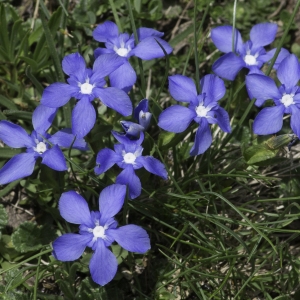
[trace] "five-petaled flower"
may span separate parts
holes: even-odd
[[[62,62],[63,71],[70,76],[67,80],[69,84],[57,82],[52,84],[45,89],[42,95],[41,104],[48,107],[57,108],[64,105],[73,97],[79,100],[72,113],[72,132],[78,137],[84,137],[94,126],[96,119],[96,111],[91,103],[95,98],[99,98],[105,105],[115,110],[126,117],[132,113],[132,104],[128,95],[121,89],[114,87],[105,87],[106,83],[104,78],[123,64],[125,62],[116,54],[105,54],[96,59],[93,65],[93,70],[87,68],[83,57],[78,53],[73,53],[65,57]]]
[[[190,155],[196,155],[204,153],[208,149],[212,142],[212,136],[209,124],[218,124],[224,132],[231,132],[228,113],[218,105],[218,101],[224,96],[226,91],[223,80],[214,75],[210,74],[203,77],[200,82],[202,94],[197,95],[196,87],[192,79],[185,76],[179,75],[169,76],[169,89],[170,93],[175,100],[189,103],[188,107],[178,105],[174,105],[168,108],[160,114],[158,126],[165,130],[177,133],[182,132],[187,129],[189,125],[193,120],[200,125],[196,133],[195,142],[190,151]]]
[[[137,29],[138,40],[139,42],[136,46],[134,36],[127,33],[120,33],[116,24],[110,21],[107,21],[102,24],[97,26],[93,33],[94,39],[100,42],[104,42],[106,48],[97,48],[95,51],[95,57],[107,53],[115,53],[123,58],[124,64],[109,75],[111,85],[128,92],[132,87],[136,81],[136,73],[128,61],[130,57],[135,56],[145,60],[149,60],[162,57],[165,55],[160,45],[164,48],[165,52],[169,54],[172,50],[171,46],[161,38],[165,34],[150,28],[141,28]]]
[[[106,147],[98,152],[96,160],[97,165],[94,170],[97,175],[99,175],[105,172],[115,164],[124,169],[116,178],[116,183],[128,185],[129,191],[129,196],[132,200],[141,194],[141,183],[139,178],[134,171],[143,167],[150,173],[160,176],[165,179],[167,179],[167,172],[163,164],[155,158],[151,156],[142,156],[143,148],[140,146],[144,138],[144,133],[141,131],[139,140],[130,140],[124,135],[119,134],[115,132],[112,132],[114,136],[121,144],[114,144],[114,151]]]
[[[92,278],[95,282],[103,286],[112,280],[116,274],[118,263],[116,257],[108,248],[115,240],[121,247],[131,252],[144,253],[150,249],[150,242],[149,237],[146,231],[140,227],[135,225],[127,225],[117,228],[117,221],[113,218],[120,210],[123,205],[126,193],[126,185],[113,184],[103,189],[99,198],[99,211],[90,211],[87,203],[83,197],[73,191],[63,193],[59,201],[59,208],[61,216],[67,221],[74,224],[79,224],[79,234],[70,233],[64,234],[56,239],[53,243],[53,254],[56,259],[63,261],[72,261],[78,259],[83,253],[86,247],[91,247],[94,251],[89,265]]]
[[[214,73],[223,78],[230,80],[234,80],[239,71],[244,67],[249,69],[249,74],[253,73],[264,74],[260,69],[262,65],[272,59],[276,51],[276,49],[266,52],[264,46],[268,45],[274,41],[277,30],[277,25],[270,23],[262,23],[254,26],[253,27],[250,32],[250,40],[243,43],[240,32],[235,29],[234,40],[234,50],[232,41],[233,35],[233,27],[228,25],[222,26],[212,29],[211,34],[212,41],[220,51],[226,53],[215,62],[212,67]],[[290,53],[285,49],[281,49],[273,68],[277,69],[279,63]]]
[[[33,114],[33,124],[34,130],[30,135],[20,126],[7,121],[0,121],[0,139],[11,148],[26,148],[26,152],[18,154],[9,160],[0,170],[0,184],[5,184],[24,177],[30,176],[33,172],[36,161],[40,158],[42,159],[42,163],[55,170],[59,171],[63,171],[67,169],[66,161],[60,147],[70,147],[75,137],[72,133],[70,129],[64,129],[51,136],[46,131],[51,124],[53,116],[55,115],[56,109],[49,109],[40,105]],[[73,147],[82,150],[87,150],[87,145],[83,139],[76,139]],[[52,112],[52,117],[46,122],[42,117],[46,115],[50,115],[49,111]],[[47,142],[49,141],[52,145],[52,146]]]
[[[277,72],[277,76],[282,85],[278,88],[275,82],[272,78],[263,75],[253,74],[246,76],[246,85],[249,95],[257,99],[255,104],[260,107],[267,99],[273,99],[276,106],[266,107],[261,110],[256,117],[253,124],[253,130],[255,134],[262,135],[272,134],[277,132],[283,127],[283,114],[291,114],[291,119],[290,124],[292,129],[297,136],[300,137],[300,90],[297,84],[300,79],[300,68],[298,59],[293,53],[284,59],[279,66]]]

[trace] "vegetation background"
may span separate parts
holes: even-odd
[[[203,156],[189,157],[189,150],[193,141],[193,127],[181,134],[167,133],[157,127],[157,119],[161,111],[175,102],[168,93],[166,75],[184,74],[195,79],[197,68],[201,77],[211,72],[212,63],[221,55],[209,38],[210,30],[218,25],[233,24],[233,17],[246,42],[253,25],[268,21],[278,24],[277,38],[271,47],[282,46],[300,57],[300,11],[296,12],[293,23],[289,24],[298,0],[266,0],[238,1],[234,15],[234,1],[142,0],[106,0],[10,1],[0,0],[0,119],[20,124],[30,132],[32,112],[38,105],[44,88],[53,82],[66,80],[60,66],[62,58],[67,54],[79,51],[91,67],[93,60],[93,52],[99,45],[91,36],[96,25],[108,20],[116,21],[125,32],[132,32],[128,3],[132,9],[136,27],[151,27],[163,32],[174,49],[169,58],[143,63],[144,79],[147,85],[146,95],[141,91],[141,76],[130,95],[135,106],[145,95],[149,99],[153,118],[144,143],[144,153],[153,155],[164,162],[169,173],[169,181],[164,181],[141,170],[143,193],[137,200],[127,202],[123,212],[116,217],[121,224],[130,223],[143,226],[150,235],[152,249],[145,255],[130,254],[114,245],[113,250],[120,264],[116,278],[105,287],[98,286],[90,279],[88,264],[91,255],[89,251],[77,262],[63,263],[55,260],[51,254],[51,242],[60,234],[78,230],[60,217],[57,207],[58,200],[62,192],[72,189],[80,189],[92,208],[96,209],[99,192],[108,184],[112,184],[119,171],[116,167],[98,178],[101,184],[95,184],[93,169],[97,152],[104,147],[111,147],[115,142],[109,133],[113,129],[121,131],[118,115],[97,103],[98,118],[94,129],[87,137],[91,150],[86,153],[75,150],[65,152],[75,170],[76,178],[72,172],[56,172],[42,165],[37,166],[32,176],[1,187],[0,195],[0,299],[12,300],[41,299],[225,299],[275,299],[279,300],[300,299],[300,256],[299,219],[300,215],[299,146],[294,146],[289,153],[286,147],[274,143],[274,137],[269,136],[261,140],[252,135],[251,124],[259,109],[251,106],[244,85],[245,72],[233,82],[226,82],[228,90],[221,104],[230,114],[233,133],[227,136],[214,127],[214,141],[212,146]],[[53,129],[70,127],[70,111],[64,107],[54,121]],[[19,151],[11,149],[0,142],[0,167]],[[289,119],[280,134],[290,134]],[[259,153],[257,145],[264,148]],[[134,61],[138,73],[138,61]],[[288,35],[282,40],[285,30]]]

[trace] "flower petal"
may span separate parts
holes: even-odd
[[[170,54],[173,50],[171,46],[165,41],[158,37],[148,37],[139,42],[138,44],[131,52],[130,54],[138,57],[144,60],[149,60],[157,58],[164,57],[165,55],[163,51],[160,46],[161,45],[167,54]]]
[[[140,118],[139,116],[141,111],[145,112],[144,113],[149,111],[149,103],[148,99],[142,99],[139,103],[134,109],[133,114],[135,119],[139,122],[140,122],[139,118]]]
[[[231,52],[233,52],[232,41],[233,31],[233,27],[228,25],[224,25],[226,26],[220,26],[215,28],[211,30],[211,38],[216,47],[222,52],[226,53]],[[234,52],[239,52],[240,54],[243,50],[243,43],[240,32],[239,31],[235,29],[235,37],[234,39],[235,43],[235,47]]]
[[[34,153],[35,152],[31,152],[29,153],[24,153],[18,154],[12,158],[1,168],[0,173],[0,184],[6,184],[15,180],[26,177],[32,174],[33,172],[36,160]]]
[[[78,53],[73,53],[64,57],[64,58],[62,61],[62,66],[64,73],[70,76],[71,75],[76,75],[77,78],[81,78],[80,74],[85,74],[86,66],[86,64],[84,58]]]
[[[133,167],[130,165],[129,165],[117,176],[116,181],[116,183],[120,184],[127,185],[129,189],[129,195],[130,199],[133,199],[137,197],[141,194],[141,184],[140,180],[135,173]]]
[[[159,176],[165,179],[167,179],[168,175],[166,170],[164,164],[157,159],[151,156],[140,156],[135,160],[140,163],[141,163],[146,170],[151,173]]]
[[[94,170],[97,175],[100,175],[105,172],[109,169],[116,163],[121,161],[123,159],[112,150],[107,148],[103,148],[105,149],[100,150],[97,155],[96,162],[98,166],[96,166]]]
[[[161,37],[165,34],[162,32],[160,32],[151,28],[142,27],[138,29],[137,30],[138,40],[140,41],[148,37]]]
[[[273,23],[262,23],[254,26],[252,28],[250,32],[250,39],[253,45],[252,44],[252,49],[255,53],[255,49],[271,44],[274,40],[276,36],[277,28],[277,24]]]
[[[188,102],[188,103],[195,100],[197,96],[197,92],[195,84],[193,80],[192,79],[182,75],[173,75],[168,78],[169,80],[169,90],[172,97],[176,100],[182,102]]]
[[[150,249],[151,248],[150,244],[150,240],[148,235],[146,231],[142,228],[136,225],[126,225],[115,229],[111,229],[107,230],[107,235],[113,237],[116,242],[123,248],[131,252],[144,253]]]
[[[55,144],[52,148],[44,152],[43,156],[42,163],[53,169],[57,171],[62,171],[67,170],[67,168],[66,161],[62,152],[60,148],[56,145]]]
[[[115,216],[121,209],[124,203],[125,198],[126,194],[126,185],[114,184],[109,186],[108,186],[101,191],[99,199],[99,208],[101,215],[100,223],[105,224],[107,220]]]
[[[295,105],[290,105],[291,111],[291,119],[290,124],[293,131],[297,136],[299,139],[300,135],[300,109]]]
[[[128,61],[126,61],[126,62],[109,75],[109,79],[110,77],[110,83],[112,87],[115,87],[120,89],[126,92],[129,92],[134,84],[135,84],[137,77],[136,78],[136,73]]]
[[[285,90],[286,88],[287,93],[294,87],[296,86],[300,78],[300,69],[299,62],[297,58],[294,54],[290,54],[292,55],[287,56],[280,64],[277,71],[277,76],[281,83],[285,85]]]
[[[7,121],[1,121],[0,124],[0,138],[4,143],[10,147],[15,148],[32,147],[36,146],[34,142],[25,130],[20,126]]]
[[[170,107],[165,110],[160,114],[159,119],[158,126],[167,131],[178,133],[182,132],[187,129],[191,122],[196,116],[196,112],[186,107],[184,107],[179,105],[175,105]]]
[[[117,271],[118,263],[116,258],[114,254],[104,245],[104,241],[101,239],[97,239],[97,245],[96,250],[91,259],[89,266],[91,274],[93,281],[102,286],[106,285],[109,282],[113,279]]]
[[[128,61],[124,58],[114,53],[110,53],[108,54],[103,54],[98,57],[95,61],[93,65],[93,72],[94,72],[90,80],[91,84],[95,83],[106,76],[110,74],[116,70],[125,63]]]
[[[283,123],[284,105],[278,105],[280,106],[267,107],[261,110],[256,117],[253,124],[253,131],[255,134],[262,135],[272,134],[277,132],[281,130]]]
[[[289,55],[290,55],[289,51],[282,47],[277,58],[274,65],[273,66],[274,69],[278,69],[278,67],[282,60],[288,56]],[[269,51],[265,54],[261,55],[257,58],[257,60],[262,62],[265,63],[270,61],[273,57],[277,49],[275,48]]]
[[[95,109],[87,97],[85,97],[78,101],[78,102],[73,110],[72,115],[72,130],[73,134],[77,136],[79,138],[81,138],[85,136],[90,132],[94,125],[96,121],[96,114]]]
[[[200,125],[196,132],[195,141],[190,151],[190,155],[198,155],[204,153],[210,146],[212,142],[212,137],[210,128],[208,123],[206,119],[202,117]]]
[[[32,120],[33,126],[36,131],[40,133],[43,133],[47,131],[52,124],[53,120],[55,117],[57,112],[57,108],[53,108],[45,106],[41,104],[34,110],[32,117]]]
[[[75,136],[72,132],[72,130],[68,128],[66,128],[57,132],[53,135],[49,139],[50,142],[57,145],[61,147],[69,148],[72,144],[74,140]],[[72,148],[81,150],[85,151],[89,149],[87,145],[87,144],[83,138],[76,138],[76,139],[72,147]]]
[[[97,26],[93,32],[93,37],[96,41],[101,42],[106,42],[111,39],[118,37],[119,33],[117,25],[113,22],[109,21],[105,21],[104,23]]]
[[[136,123],[135,123],[128,121],[120,121],[121,125],[125,131],[127,137],[135,139],[135,138],[139,138],[140,134],[140,132],[144,131],[145,129],[144,127]]]
[[[74,191],[69,191],[62,194],[59,200],[59,210],[61,215],[67,222],[75,224],[83,224],[90,227],[94,227],[90,214],[90,211],[87,203],[85,199]]]
[[[244,61],[241,57],[235,55],[235,54],[231,52],[222,56],[215,62],[214,63],[212,67],[214,73],[219,76],[226,79],[230,80],[234,80],[240,70],[244,67],[246,67],[246,65]]]
[[[217,101],[221,99],[225,94],[226,93],[226,89],[223,80],[216,76],[212,74],[207,74],[209,75],[206,75],[201,79],[200,84],[202,89],[201,94],[205,93],[206,97],[205,98],[205,105],[207,105],[211,102]]]
[[[79,91],[79,87],[70,86],[69,84],[61,83],[57,82],[52,84],[45,88],[43,92],[41,100],[41,104],[49,107],[56,108],[60,107],[66,104],[70,99],[73,95],[75,93]]]
[[[265,101],[269,99],[279,99],[281,98],[281,94],[279,92],[274,80],[267,76],[258,74],[252,74],[246,76],[246,86],[250,99],[254,98],[258,99],[257,100],[255,104],[260,107],[264,102]]]
[[[97,58],[101,55],[104,54],[115,53],[115,51],[111,49],[103,48],[99,47],[95,49],[94,52],[94,57]]]
[[[91,239],[92,235],[84,235],[69,233],[68,233],[59,237],[54,241],[52,245],[53,247],[53,255],[57,260],[64,261],[73,261],[79,258],[83,253],[89,240]]]
[[[221,107],[217,107],[219,108],[216,110],[214,110],[215,116],[216,121],[220,128],[225,132],[231,132],[231,129],[229,116],[227,111]]]
[[[132,105],[131,101],[129,97],[124,91],[117,88],[111,87],[107,87],[109,88],[94,88],[94,94],[97,95],[104,104],[109,107],[113,109],[119,113],[124,116],[128,116],[132,114]]]

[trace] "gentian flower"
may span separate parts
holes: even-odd
[[[256,117],[253,124],[253,130],[255,134],[262,135],[272,134],[281,130],[283,123],[283,114],[291,114],[291,120],[290,124],[292,129],[297,136],[300,137],[300,90],[299,85],[297,85],[300,78],[300,68],[298,59],[293,53],[284,59],[279,66],[277,72],[277,76],[281,84],[278,89],[274,80],[269,77],[263,75],[253,74],[246,76],[246,86],[249,94],[257,99],[255,104],[260,107],[267,99],[273,99],[275,106],[263,108]]]
[[[97,26],[93,33],[93,36],[96,41],[105,43],[105,48],[97,48],[94,53],[95,57],[107,53],[115,53],[125,60],[123,65],[109,75],[111,85],[120,88],[127,92],[130,90],[136,81],[136,73],[127,60],[132,56],[136,56],[144,60],[148,60],[163,57],[164,53],[157,42],[158,41],[167,53],[171,53],[172,49],[170,45],[160,37],[165,34],[150,28],[141,28],[137,29],[137,33],[139,42],[136,46],[134,36],[127,33],[120,33],[116,24],[110,21],[107,21],[102,24]]]
[[[116,274],[118,263],[116,257],[108,248],[115,240],[122,248],[132,252],[143,253],[150,249],[150,242],[149,237],[146,231],[140,227],[135,225],[127,225],[117,228],[117,221],[113,218],[120,210],[123,205],[126,192],[126,186],[117,184],[113,184],[103,189],[99,198],[99,211],[90,211],[87,203],[83,197],[73,191],[63,193],[59,201],[59,208],[61,216],[68,222],[75,224],[79,224],[79,234],[69,233],[63,235],[57,238],[53,243],[53,254],[56,259],[63,261],[72,261],[78,259],[83,253],[86,247],[90,247],[94,252],[89,265],[92,278],[95,282],[102,286],[106,284],[112,280]]]
[[[212,136],[209,124],[218,124],[224,132],[231,132],[228,113],[218,105],[217,101],[221,99],[225,94],[226,90],[223,81],[215,75],[210,74],[203,77],[200,82],[202,94],[197,95],[196,87],[192,79],[185,76],[179,75],[169,76],[169,90],[172,97],[177,101],[190,103],[188,107],[178,105],[174,105],[166,109],[160,114],[158,126],[167,131],[178,133],[182,132],[187,129],[193,120],[200,125],[196,133],[195,142],[190,151],[190,155],[196,155],[204,153],[208,149],[212,142]]]
[[[45,132],[49,127],[49,119],[45,122],[42,116],[51,115],[49,111],[53,111],[52,118],[56,110],[50,109],[40,106],[35,111],[33,115],[33,126],[35,130],[30,135],[20,126],[7,121],[0,121],[0,139],[11,148],[26,148],[26,152],[18,154],[9,160],[0,170],[0,184],[6,184],[15,180],[32,175],[36,161],[40,158],[42,159],[42,163],[55,170],[59,171],[63,171],[67,169],[65,158],[59,146],[68,147],[72,144],[75,136],[72,134],[70,129],[64,129],[51,136]],[[87,150],[87,145],[83,139],[76,139],[73,147],[82,150]],[[48,142],[49,140],[53,145],[52,147]]]
[[[129,196],[131,200],[137,197],[141,194],[141,183],[134,171],[143,167],[150,173],[160,176],[165,179],[167,179],[167,173],[163,164],[158,160],[151,156],[142,156],[143,148],[140,146],[144,138],[144,134],[141,132],[139,140],[130,140],[124,135],[119,134],[115,132],[112,132],[114,136],[121,144],[114,144],[114,151],[107,148],[100,150],[97,155],[96,162],[97,165],[94,170],[97,175],[99,175],[105,172],[115,164],[124,170],[116,177],[116,183],[127,185],[129,189]]]
[[[134,117],[138,122],[139,124],[133,122],[127,121],[122,121],[120,122],[122,126],[126,133],[126,136],[131,139],[138,139],[140,135],[140,132],[146,131],[150,124],[151,119],[152,115],[149,111],[148,104],[149,101],[147,99],[143,99],[134,110]]]
[[[94,61],[93,70],[87,68],[83,57],[78,53],[73,53],[65,57],[62,62],[63,71],[70,76],[67,80],[68,84],[59,82],[51,84],[50,86],[46,87],[42,95],[41,104],[51,108],[57,108],[64,105],[73,97],[79,100],[72,113],[72,129],[74,134],[81,138],[85,136],[94,126],[96,119],[96,111],[91,103],[95,98],[99,98],[105,105],[115,110],[126,117],[132,113],[132,106],[129,96],[123,91],[114,87],[103,87],[107,84],[104,78],[123,64],[123,60],[116,54],[105,54]]]
[[[249,74],[255,73],[262,74],[264,73],[260,70],[261,66],[272,59],[276,51],[276,49],[266,52],[264,46],[271,44],[275,38],[277,30],[277,25],[272,23],[263,23],[253,26],[250,32],[250,40],[243,43],[240,32],[235,29],[234,40],[234,51],[233,53],[232,38],[233,27],[228,25],[215,28],[211,30],[211,38],[216,47],[222,52],[226,53],[215,62],[212,67],[214,73],[223,78],[230,80],[234,80],[239,71],[243,68],[249,68]],[[289,53],[286,49],[281,49],[273,68],[277,69],[278,65]]]

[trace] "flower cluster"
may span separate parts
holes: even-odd
[[[119,33],[117,26],[113,22],[107,21],[95,29],[93,36],[97,41],[105,43],[105,48],[98,48],[95,52],[95,60],[92,68],[88,68],[84,59],[78,52],[66,55],[62,61],[62,68],[67,77],[67,83],[55,82],[46,87],[41,98],[41,103],[32,114],[33,131],[30,135],[20,126],[7,121],[0,121],[0,139],[8,146],[14,148],[25,148],[25,152],[16,155],[3,166],[0,171],[0,184],[5,184],[32,174],[37,161],[41,158],[41,163],[57,171],[66,171],[68,167],[62,148],[73,148],[85,151],[89,149],[84,138],[94,127],[97,116],[93,101],[99,99],[103,104],[124,116],[131,116],[133,108],[128,93],[136,81],[136,74],[129,62],[130,57],[135,56],[144,60],[148,60],[161,57],[172,51],[171,46],[162,39],[163,33],[149,28],[141,28],[137,30],[138,41],[126,33]],[[141,145],[144,139],[144,132],[149,127],[152,115],[149,111],[149,104],[147,99],[143,99],[134,110],[134,117],[137,123],[126,120],[120,122],[126,133],[122,134],[112,132],[120,144],[115,145],[115,151],[105,148],[98,153],[95,174],[100,175],[115,163],[124,170],[117,176],[116,183],[103,189],[99,199],[99,211],[89,211],[87,202],[74,191],[69,191],[62,194],[59,201],[59,210],[63,218],[70,223],[79,224],[79,234],[68,233],[61,236],[53,242],[53,255],[60,261],[70,261],[78,259],[83,253],[86,247],[91,247],[94,253],[90,263],[90,269],[93,280],[103,286],[113,279],[116,273],[118,264],[115,256],[108,248],[114,241],[126,250],[138,253],[144,253],[150,249],[150,240],[145,230],[135,225],[129,225],[118,227],[114,216],[122,209],[127,191],[130,199],[138,197],[141,193],[141,182],[134,170],[144,167],[149,172],[167,179],[167,173],[163,164],[152,156],[142,156],[143,149]],[[73,97],[77,102],[72,112],[72,128],[66,128],[53,133],[52,123],[59,109],[69,102]],[[109,86],[106,77],[109,77]]]
[[[104,44],[94,52],[95,59],[92,68],[88,68],[84,59],[79,52],[66,55],[62,62],[62,68],[67,77],[67,83],[53,82],[45,88],[41,98],[41,103],[32,114],[33,131],[30,135],[20,126],[7,121],[0,121],[0,139],[11,148],[24,148],[25,152],[15,155],[0,170],[0,184],[5,184],[32,174],[37,161],[41,158],[41,163],[57,171],[66,171],[68,167],[62,148],[74,148],[84,151],[89,149],[84,139],[94,127],[97,117],[94,101],[98,99],[105,105],[123,116],[133,116],[137,123],[127,120],[120,121],[125,133],[111,132],[118,143],[114,145],[114,150],[105,147],[97,153],[94,171],[96,175],[101,175],[116,165],[123,170],[116,176],[115,183],[102,189],[99,199],[99,211],[90,211],[88,204],[83,197],[73,191],[67,191],[61,195],[58,206],[61,216],[68,222],[79,225],[79,233],[69,233],[61,235],[53,243],[53,254],[56,259],[63,261],[72,261],[78,259],[84,252],[86,247],[92,248],[93,254],[89,265],[92,278],[97,284],[104,285],[113,279],[117,271],[117,260],[109,248],[115,241],[126,250],[142,254],[150,250],[150,240],[146,231],[137,225],[127,225],[119,227],[114,217],[122,209],[126,195],[133,200],[142,194],[142,183],[135,171],[141,168],[166,180],[168,175],[163,163],[149,154],[144,157],[142,145],[151,122],[152,112],[148,99],[141,100],[134,110],[128,93],[137,81],[136,73],[129,60],[134,56],[144,60],[159,58],[172,52],[171,46],[162,39],[163,33],[150,28],[139,28],[136,33],[137,38],[132,34],[120,33],[116,24],[107,20],[93,31],[94,40]],[[220,77],[233,81],[242,68],[250,69],[246,79],[246,85],[250,98],[256,98],[256,105],[260,107],[268,100],[272,99],[274,105],[263,108],[254,120],[253,131],[257,134],[270,134],[278,132],[282,127],[284,114],[291,114],[291,127],[295,134],[300,138],[300,90],[298,84],[300,77],[300,65],[295,55],[290,55],[287,50],[282,48],[274,64],[280,84],[279,88],[273,79],[265,75],[261,69],[264,63],[269,63],[274,56],[276,48],[267,52],[264,47],[272,43],[276,36],[277,25],[269,23],[254,25],[250,32],[250,40],[244,43],[238,30],[230,26],[221,26],[212,30],[211,39],[219,50],[225,53],[213,65],[212,70],[217,75],[207,74],[197,83],[198,91],[193,79],[182,75],[169,76],[169,91],[172,97],[183,105],[172,105],[162,111],[158,118],[158,126],[166,131],[181,133],[188,129],[193,122],[197,125],[194,142],[190,150],[190,155],[203,154],[211,145],[213,141],[211,125],[217,124],[222,131],[229,133],[231,129],[229,114],[219,104],[226,94],[225,83]],[[77,102],[72,112],[72,128],[65,128],[54,133],[51,125],[59,108],[68,103],[73,97]]]

